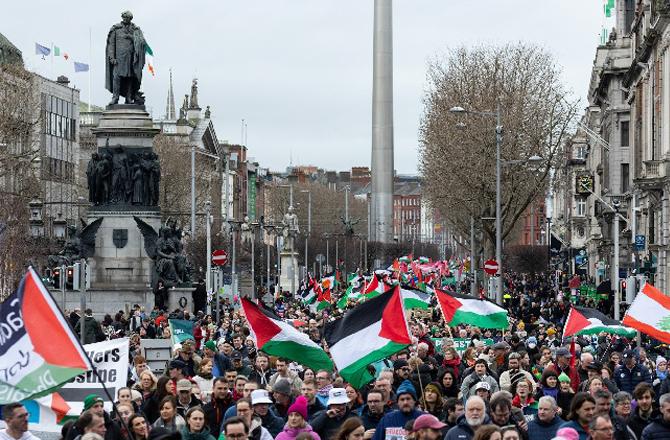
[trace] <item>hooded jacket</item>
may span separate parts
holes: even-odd
[[[555,415],[553,419],[548,423],[540,420],[536,415],[533,420],[528,423],[528,438],[535,440],[549,440],[555,437],[560,425],[564,424],[564,420],[557,415]]]
[[[301,428],[291,428],[286,424],[283,431],[276,436],[274,440],[295,440],[298,435],[303,432],[307,432],[311,434],[313,440],[321,440],[319,435],[313,431],[312,427],[308,424]]]

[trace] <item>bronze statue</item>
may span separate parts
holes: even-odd
[[[177,225],[175,220],[168,219],[165,224],[157,231],[151,226],[138,217],[134,216],[134,219],[144,239],[144,247],[148,256],[156,262],[156,277],[162,279],[167,287],[178,285],[190,284],[192,279],[191,277],[192,267],[183,254],[183,245],[181,241],[182,235],[182,231]]]
[[[48,260],[49,267],[54,267],[64,265],[70,265],[83,258],[87,258],[93,256],[95,251],[95,238],[98,230],[104,218],[100,218],[88,224],[82,219],[80,219],[82,227],[78,228],[74,225],[68,226],[68,237],[62,251],[55,255],[49,255]]]
[[[123,22],[113,25],[108,34],[106,46],[106,75],[105,79],[106,87],[113,95],[110,105],[118,104],[119,97],[123,95],[126,104],[144,104],[144,98],[140,90],[145,59],[146,42],[139,27],[131,22],[133,16],[130,11],[124,11],[121,16]]]

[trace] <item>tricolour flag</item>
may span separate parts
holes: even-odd
[[[455,326],[461,324],[468,324],[482,328],[507,328],[509,324],[508,321],[507,311],[495,303],[486,299],[481,299],[466,295],[441,291],[436,289],[435,293],[446,323],[450,326]]]
[[[640,290],[623,319],[622,324],[636,329],[662,342],[670,343],[670,298],[665,295],[656,288],[647,282]]]
[[[324,329],[324,337],[328,344],[330,353],[342,377],[355,388],[359,388],[369,382],[373,377],[368,370],[368,365],[392,355],[411,344],[411,338],[408,330],[399,286],[355,307],[338,320],[327,323]]]
[[[145,40],[145,53],[147,68],[152,75],[152,76],[156,76],[155,75],[154,54],[151,48]]]
[[[315,370],[324,369],[331,371],[333,367],[332,362],[323,349],[306,335],[285,322],[265,308],[260,307],[246,298],[242,298],[242,307],[250,328],[250,333],[258,349],[270,355],[286,358],[297,362]]]
[[[30,267],[22,280],[17,291],[0,304],[0,320],[2,328],[2,337],[0,341],[0,363],[3,373],[0,377],[0,404],[4,404],[44,396],[58,389],[75,377],[92,368],[89,360],[73,332],[51,296],[34,270]]]
[[[371,280],[366,285],[364,290],[363,295],[368,298],[372,298],[377,296],[387,290],[387,287],[383,281],[380,281],[380,277],[376,274],[373,274]]]
[[[427,293],[420,290],[414,289],[407,287],[402,287],[401,292],[403,300],[404,305],[406,309],[428,309],[431,301],[431,295]]]
[[[612,319],[595,309],[584,307],[572,306],[569,312],[565,322],[563,334],[564,338],[574,335],[607,333],[620,335],[628,337],[635,337],[636,331],[632,328],[623,326],[619,321]]]

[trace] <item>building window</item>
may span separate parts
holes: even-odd
[[[573,158],[577,160],[585,160],[587,155],[587,145],[583,144],[579,144],[574,146],[573,153]]]
[[[629,164],[627,163],[622,163],[621,166],[621,192],[626,194],[629,190],[629,178],[630,180],[629,171]]]
[[[584,197],[575,197],[575,216],[582,217],[586,216],[586,198]]]
[[[629,132],[629,121],[622,121],[620,124],[620,129],[621,141],[620,143],[622,147],[627,147],[630,145],[629,140],[630,133]]]

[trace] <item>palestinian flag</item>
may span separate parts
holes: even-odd
[[[324,290],[319,286],[316,287],[317,296],[316,300],[310,305],[310,309],[311,309],[313,313],[318,312],[330,307],[332,299],[331,294],[331,289]]]
[[[607,333],[629,337],[633,337],[637,334],[635,330],[624,326],[618,321],[608,317],[598,310],[584,307],[572,306],[567,316],[564,327],[563,336],[565,338],[575,335]]]
[[[324,337],[328,344],[330,353],[342,377],[356,389],[368,383],[373,377],[368,370],[368,365],[385,358],[405,348],[411,344],[411,338],[407,327],[400,289],[396,287],[355,307],[338,320],[327,323],[324,329]]]
[[[403,299],[403,303],[406,309],[420,309],[425,310],[429,307],[431,300],[431,295],[425,292],[407,287],[401,287],[401,294]]]
[[[349,301],[357,301],[361,296],[365,282],[365,278],[354,273],[349,276],[348,283],[348,287],[344,295],[340,299],[337,303],[338,309],[344,309]]]
[[[302,300],[304,305],[308,305],[313,303],[317,298],[318,295],[317,290],[317,285],[316,281],[310,278],[307,288],[307,292],[303,295]]]
[[[659,290],[647,282],[640,290],[628,310],[622,322],[623,324],[636,329],[662,342],[670,344],[670,297],[666,296]]]
[[[242,307],[250,328],[250,333],[258,349],[270,355],[290,359],[315,370],[322,369],[332,371],[333,365],[331,360],[322,348],[311,340],[308,336],[282,320],[266,308],[258,306],[248,299],[242,298]]]
[[[455,326],[461,324],[468,324],[482,328],[499,328],[503,329],[509,327],[507,311],[495,303],[489,300],[476,298],[466,295],[442,291],[436,289],[435,293],[446,323],[450,326]]]
[[[369,283],[365,287],[363,295],[368,298],[373,298],[379,295],[384,292],[387,288],[384,282],[379,280],[381,279],[375,274],[373,274],[371,279]]]
[[[16,292],[9,296],[0,306],[1,337],[0,350],[0,365],[4,373],[0,377],[0,405],[45,396],[52,393],[77,376],[92,369],[91,363],[81,345],[53,299],[34,270],[29,267]]]

